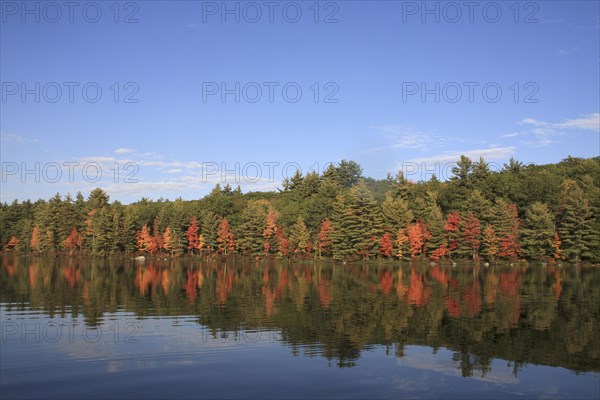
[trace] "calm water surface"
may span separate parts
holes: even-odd
[[[301,264],[170,261],[135,262],[131,260],[50,259],[3,256],[0,271],[1,372],[0,398],[157,398],[174,397],[245,398],[483,398],[600,398],[600,269],[567,267],[455,267]]]

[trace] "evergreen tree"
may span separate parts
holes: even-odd
[[[425,217],[425,221],[429,228],[430,238],[427,244],[427,253],[432,254],[437,250],[441,248],[445,249],[444,224],[444,217],[441,209],[438,203],[438,193],[435,191],[427,191],[427,209]],[[446,250],[439,250],[433,258],[436,259],[442,258],[446,256]]]
[[[409,210],[407,202],[402,197],[393,198],[391,194],[387,192],[385,199],[381,205],[381,215],[383,222],[384,231],[388,233],[397,232],[398,228],[404,227],[412,221],[413,217],[412,211]]]
[[[555,235],[554,228],[554,221],[551,213],[547,205],[540,202],[535,202],[526,210],[522,232],[521,230],[521,239],[523,255],[530,259],[540,259],[552,256],[554,254],[553,243]]]
[[[563,251],[566,258],[575,262],[586,259],[598,259],[599,248],[598,241],[598,232],[594,232],[594,222],[592,210],[588,200],[579,186],[575,181],[569,180],[565,180],[562,185],[561,190],[561,202],[559,218],[558,231],[563,244]]]
[[[357,184],[362,176],[362,169],[359,164],[353,161],[342,160],[336,169],[336,174],[339,180],[339,182],[344,188],[349,188]]]
[[[350,219],[346,197],[344,194],[339,194],[334,202],[333,207],[331,220],[333,227],[333,231],[331,235],[332,243],[332,250],[333,258],[340,261],[349,257],[353,253],[348,233],[350,224]]]
[[[292,227],[290,234],[290,243],[293,247],[295,253],[302,254],[306,254],[310,253],[310,234],[304,222],[303,218],[299,216],[296,223]]]
[[[493,224],[496,236],[498,239],[498,256],[513,260],[519,257],[521,253],[519,242],[520,226],[520,222],[516,205],[508,202],[500,198],[496,203],[494,209],[494,222]]]
[[[377,238],[381,232],[381,223],[376,202],[372,194],[362,181],[350,189],[346,213],[347,215],[347,224],[346,228],[352,254],[363,259],[367,259],[376,253]]]
[[[241,216],[241,224],[237,232],[238,244],[243,253],[247,255],[258,256],[262,255],[264,251],[264,240],[263,236],[266,226],[268,211],[270,203],[263,200],[253,201],[248,203]]]

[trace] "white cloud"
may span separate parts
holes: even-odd
[[[121,154],[127,154],[135,152],[135,150],[134,149],[126,148],[119,148],[114,151],[115,154],[123,155]]]
[[[562,49],[562,48],[558,50],[558,54],[562,56],[569,56],[575,53],[579,50],[580,47],[574,47],[572,48],[566,49]]]
[[[147,194],[157,192],[161,193],[166,192],[174,192],[172,191],[181,192],[187,190],[194,189],[182,182],[170,181],[160,181],[156,182],[121,183],[111,184],[103,187],[104,190],[111,195],[129,195],[138,194],[136,195]]]
[[[435,164],[436,163],[442,164],[443,163],[453,163],[459,160],[461,155],[464,155],[475,161],[482,157],[486,160],[489,161],[505,160],[511,157],[515,154],[515,147],[493,147],[495,148],[478,149],[459,151],[446,151],[436,155],[428,157],[416,158],[407,161],[417,163]]]
[[[481,156],[488,164],[491,170],[499,170],[501,167],[501,163],[507,160],[515,154],[515,147],[489,147],[489,148],[458,151],[445,151],[438,154],[426,157],[414,158],[398,163],[392,173],[399,170],[404,172],[405,177],[412,181],[427,181],[435,174],[438,179],[443,180],[449,179],[452,175],[452,169],[460,159],[461,155],[465,155],[473,161],[477,162]]]
[[[11,142],[21,144],[31,143],[35,143],[39,142],[38,139],[30,139],[25,137],[21,135],[10,133],[5,132],[1,132],[0,135],[0,141],[5,142]]]
[[[550,122],[542,121],[532,118],[525,118],[518,122],[519,125],[530,127],[528,129],[521,131],[514,132],[500,136],[500,138],[511,138],[519,136],[533,136],[534,140],[528,140],[523,142],[532,147],[539,147],[548,145],[556,142],[555,138],[563,136],[567,136],[577,131],[583,131],[600,132],[600,113],[594,113],[592,114],[582,115],[578,118],[571,119],[567,119],[561,122]]]
[[[425,151],[431,147],[443,144],[444,141],[442,137],[431,132],[423,131],[417,131],[409,127],[401,125],[384,125],[370,127],[383,133],[383,137],[389,144],[383,146],[373,147],[363,151],[366,153],[370,153],[381,152],[390,149],[415,149]]]
[[[573,119],[569,119],[564,122],[555,125],[557,128],[572,129],[590,130],[595,131],[600,131],[600,113],[595,113],[579,118]]]

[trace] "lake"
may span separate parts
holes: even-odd
[[[147,260],[143,264],[129,259],[43,258],[2,256],[0,275],[1,373],[0,391],[2,398],[241,398],[587,398],[600,398],[600,269],[569,266],[440,266],[397,264],[344,265],[321,263],[292,264],[270,261],[255,263],[235,261]]]

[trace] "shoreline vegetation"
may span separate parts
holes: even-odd
[[[557,164],[527,165],[512,159],[499,171],[492,171],[483,158],[475,162],[462,155],[447,181],[440,181],[434,174],[426,181],[411,182],[400,172],[381,180],[362,177],[362,167],[355,162],[343,160],[322,173],[297,174],[283,182],[279,192],[241,192],[240,188],[217,184],[210,194],[198,200],[151,200],[144,198],[127,206],[117,201],[110,202],[108,194],[98,187],[86,199],[78,192],[75,198],[58,194],[49,200],[0,203],[0,250],[4,253],[94,256],[124,255],[131,258],[142,257],[152,259],[181,257],[203,260],[222,258],[251,260],[280,259],[293,261],[330,260],[338,262],[399,261],[442,263],[469,262],[482,263],[600,263],[600,157],[585,159],[569,157]]]

